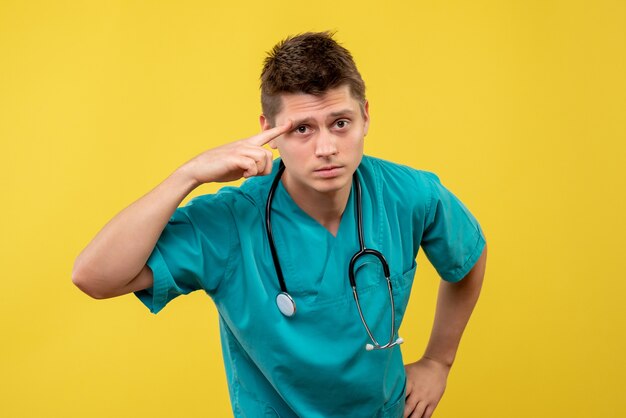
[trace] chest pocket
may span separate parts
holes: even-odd
[[[369,324],[379,324],[385,329],[389,329],[390,299],[387,284],[381,264],[377,258],[368,256],[360,259],[355,267],[355,280],[358,294],[364,315]],[[327,292],[330,286],[323,288],[319,295],[309,308],[317,314],[330,308],[335,313],[335,318],[343,316],[339,313],[345,311],[345,316],[353,325],[357,323],[358,333],[362,331],[362,326],[358,318],[356,307],[348,277],[348,270],[347,265],[341,283],[334,283],[335,292]],[[392,274],[390,278],[392,285],[395,313],[395,329],[398,329],[402,321],[408,302],[417,266],[413,259],[410,267],[401,273]],[[325,279],[325,285],[329,284]],[[339,286],[342,290],[338,291]]]
[[[400,327],[401,322],[408,303],[417,266],[417,264],[414,260],[410,269],[400,274],[391,277],[395,308],[396,322],[396,330]]]
[[[379,301],[378,304],[387,299],[387,301],[384,305],[387,310],[389,309],[389,300],[387,284],[381,264],[375,260],[369,260],[361,266],[355,277],[359,298],[364,302],[370,299]],[[396,329],[398,328],[407,306],[409,299],[414,277],[417,268],[417,264],[414,260],[410,267],[401,273],[392,274],[390,278],[392,285],[392,292],[394,299],[396,322]],[[374,297],[373,293],[377,294]]]
[[[382,285],[386,286],[386,282],[382,265],[375,256],[367,256],[358,261],[355,268],[355,281],[359,295],[373,290]],[[392,270],[390,279],[392,283],[392,287],[394,295],[401,295],[407,287],[409,294],[417,266],[417,263],[413,260],[409,268],[401,273],[393,273],[393,266],[389,266]]]

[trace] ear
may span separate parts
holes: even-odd
[[[268,120],[262,113],[259,118],[259,120],[262,131],[265,131],[271,129],[272,127],[268,121]],[[268,143],[269,147],[273,149],[277,149],[276,145],[275,140],[270,140]]]
[[[363,107],[364,127],[364,136],[366,136],[368,132],[370,119],[369,114],[369,103],[366,99],[366,101]]]

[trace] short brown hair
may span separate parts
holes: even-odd
[[[268,54],[265,60],[261,76],[261,98],[262,110],[270,125],[274,125],[276,115],[280,112],[282,103],[280,93],[303,93],[317,95],[323,95],[327,90],[344,85],[348,85],[352,96],[363,106],[365,102],[365,85],[349,51],[334,40],[331,32],[308,32],[287,38],[276,45]]]

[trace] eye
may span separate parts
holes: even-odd
[[[295,133],[296,132],[300,134],[306,134],[308,131],[308,127],[305,125],[300,125],[295,129]]]
[[[344,119],[343,119],[336,121],[335,124],[338,127],[336,128],[342,129],[347,128],[349,124],[349,121]]]

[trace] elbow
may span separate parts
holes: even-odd
[[[79,268],[75,265],[73,270],[71,279],[73,284],[84,293],[91,297],[95,299],[105,299],[111,297],[104,292],[97,284],[99,281],[93,277],[95,276],[87,272],[83,269]]]

